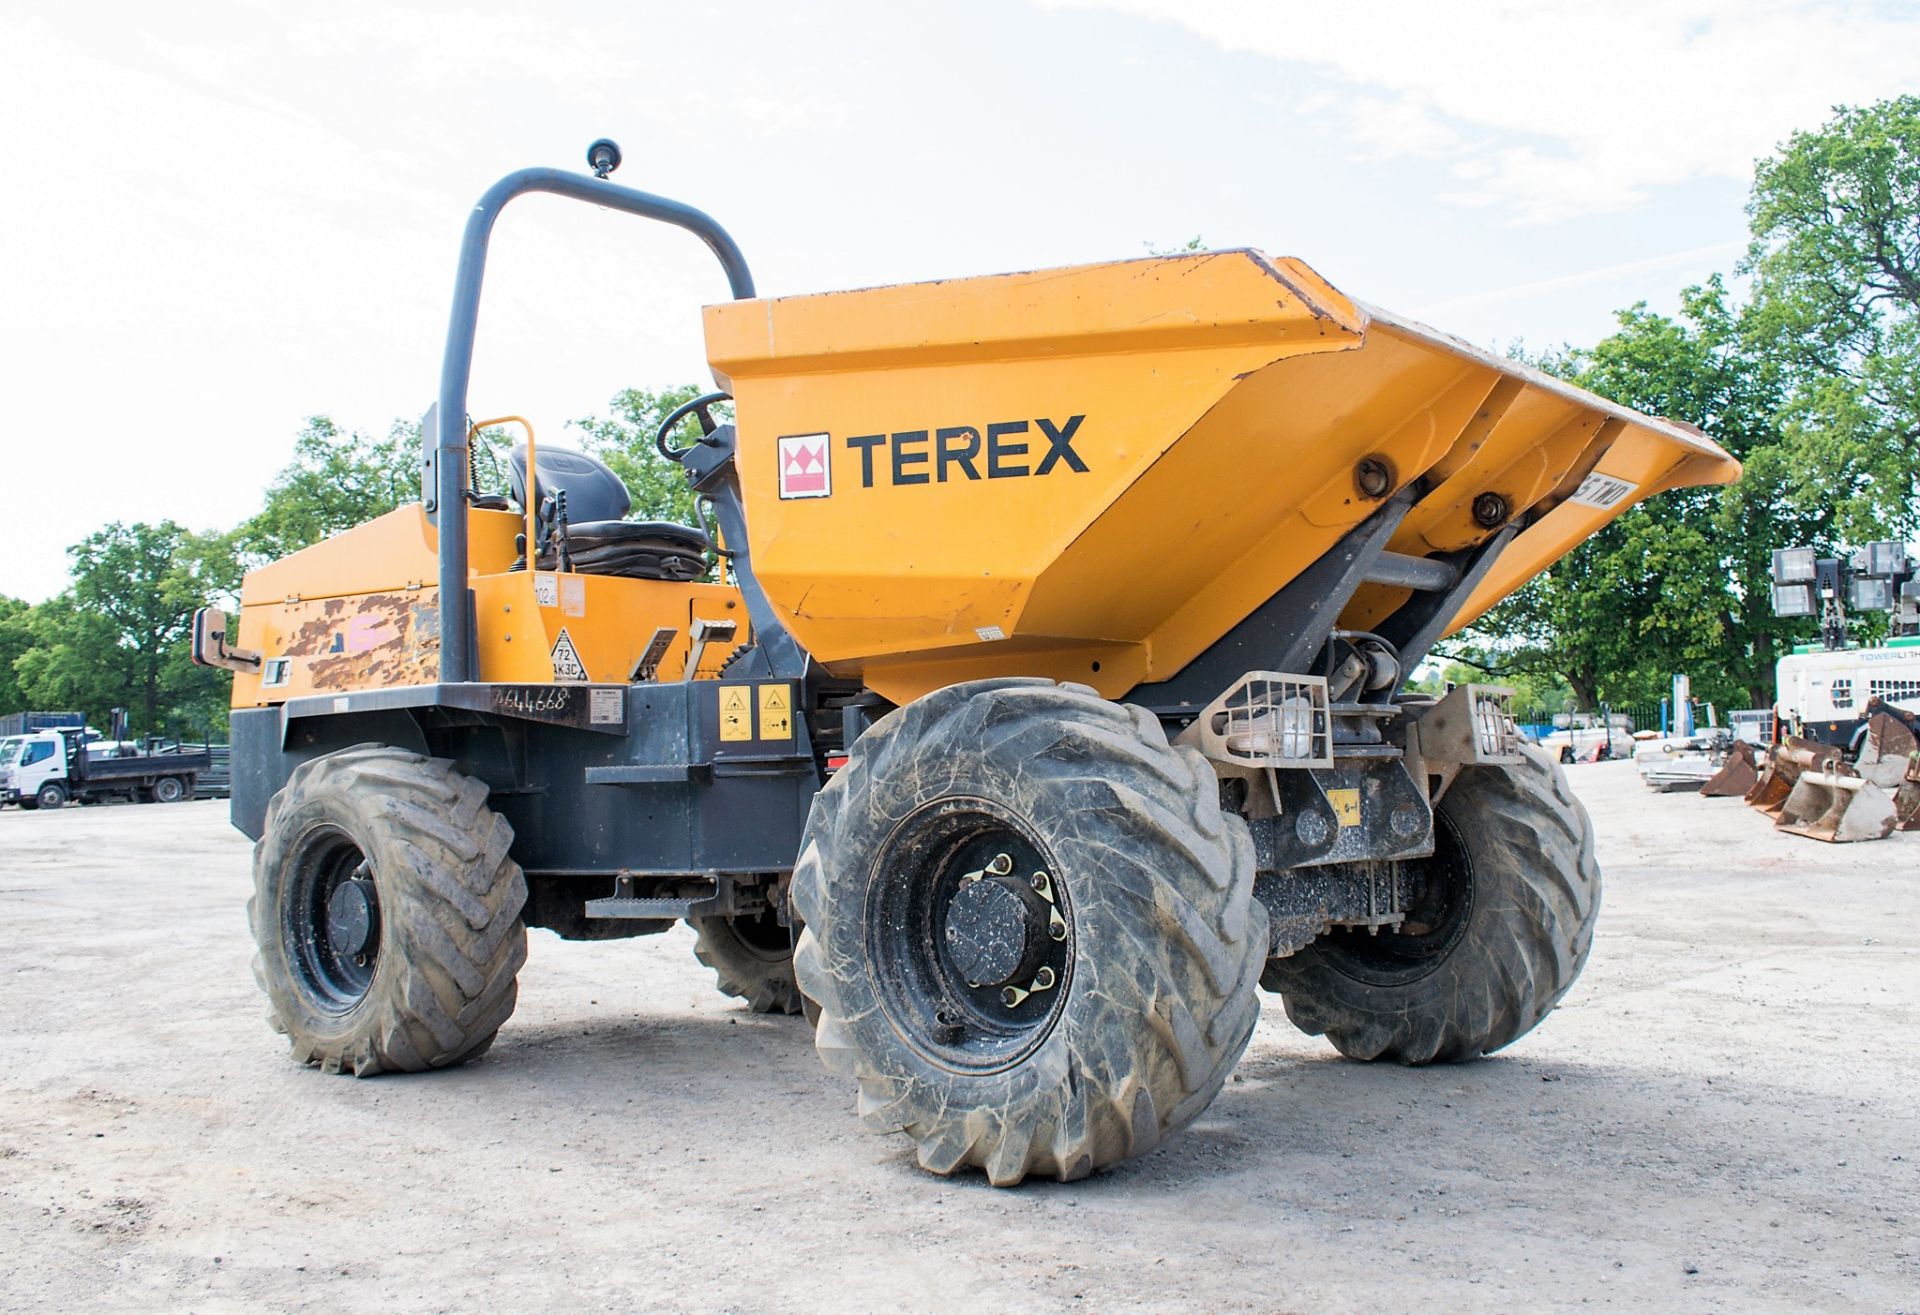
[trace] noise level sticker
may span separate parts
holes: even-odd
[[[1343,828],[1359,826],[1362,820],[1360,792],[1357,788],[1337,788],[1326,790],[1326,798],[1333,809],[1339,826]]]
[[[749,686],[721,686],[719,693],[719,738],[723,741],[742,741],[752,739],[752,712]]]
[[[550,660],[554,678],[558,682],[584,682],[590,679],[567,630],[563,626],[550,652]]]
[[[793,734],[791,716],[791,688],[783,683],[759,686],[760,739],[791,739]]]

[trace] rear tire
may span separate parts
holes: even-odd
[[[804,927],[794,961],[802,993],[819,1008],[815,1043],[827,1067],[857,1079],[861,1118],[877,1131],[903,1130],[917,1143],[919,1164],[940,1175],[977,1165],[995,1185],[1013,1185],[1030,1173],[1070,1180],[1150,1150],[1209,1106],[1245,1047],[1259,1015],[1255,985],[1267,947],[1266,909],[1252,900],[1253,850],[1246,824],[1220,810],[1216,776],[1196,752],[1171,746],[1151,713],[1106,701],[1088,688],[1037,680],[988,680],[946,688],[885,717],[853,745],[848,763],[817,796],[791,891]]]
[[[1270,961],[1261,985],[1282,995],[1289,1020],[1309,1035],[1323,1034],[1347,1058],[1417,1064],[1464,1061],[1498,1050],[1525,1034],[1557,1004],[1578,976],[1589,954],[1601,898],[1590,819],[1550,756],[1523,746],[1524,762],[1513,767],[1464,767],[1436,811],[1436,855],[1427,862],[1429,896],[1413,911],[1425,934],[1402,931],[1369,937],[1363,929],[1334,929],[1293,955]]]
[[[368,743],[302,763],[269,804],[263,836],[255,848],[255,893],[248,910],[256,941],[255,976],[268,998],[270,1024],[288,1036],[295,1060],[358,1076],[450,1066],[483,1053],[516,1004],[516,973],[526,958],[524,877],[508,853],[513,837],[509,824],[487,807],[487,786],[454,770],[450,762]]]
[[[151,791],[152,800],[157,803],[178,803],[187,796],[183,783],[176,777],[163,777],[155,782]]]
[[[802,1003],[793,968],[793,949],[790,931],[769,912],[757,917],[738,918],[708,917],[687,920],[698,936],[694,952],[698,961],[715,972],[717,985],[721,993],[744,1000],[753,1013],[793,1015],[802,1012]]]

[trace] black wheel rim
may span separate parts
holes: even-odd
[[[1435,851],[1430,857],[1402,863],[1402,879],[1412,896],[1405,921],[1397,928],[1370,934],[1366,928],[1341,927],[1332,930],[1317,944],[1327,962],[1345,976],[1376,986],[1398,986],[1414,982],[1437,970],[1460,943],[1470,923],[1474,899],[1474,874],[1469,850],[1460,832],[1445,812],[1437,811],[1434,816]]]
[[[870,871],[865,922],[868,954],[883,1009],[898,1034],[923,1057],[953,1071],[988,1073],[1015,1066],[1043,1043],[1061,1016],[1072,985],[1075,938],[1069,893],[1057,862],[1025,821],[990,801],[954,797],[925,805],[899,824],[880,848]],[[968,968],[982,968],[977,927],[995,915],[1018,918],[1019,949],[1007,948],[1004,963],[970,982]],[[972,891],[982,881],[993,886]]]
[[[318,1008],[333,1015],[350,1012],[367,996],[375,976],[382,929],[378,893],[369,861],[354,840],[340,829],[324,825],[307,833],[297,850],[285,908],[288,957],[300,986]]]
[[[777,963],[791,958],[793,953],[792,934],[788,927],[780,923],[776,914],[770,908],[754,915],[735,918],[728,924],[735,938],[745,950],[755,958],[768,963]]]

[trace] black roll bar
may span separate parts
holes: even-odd
[[[478,679],[468,609],[468,542],[466,508],[468,466],[467,399],[480,296],[490,235],[495,221],[508,202],[531,191],[564,196],[683,228],[701,239],[720,262],[735,300],[752,298],[756,293],[745,259],[730,235],[710,215],[682,203],[584,175],[550,168],[528,168],[505,176],[485,192],[469,217],[463,237],[438,395],[435,452],[435,503],[439,513],[440,681],[461,682]]]

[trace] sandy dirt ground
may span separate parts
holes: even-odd
[[[0,813],[0,1302],[5,1310],[1273,1311],[1562,1308],[1920,1311],[1920,834],[1842,848],[1779,835],[1737,802],[1648,794],[1623,763],[1570,769],[1595,818],[1607,887],[1588,971],[1554,1016],[1497,1058],[1426,1071],[1351,1064],[1290,1027],[1275,999],[1223,1097],[1191,1130],[1156,1153],[1083,1183],[993,1190],[977,1177],[941,1181],[915,1169],[906,1140],[862,1131],[846,1084],[820,1069],[803,1020],[758,1018],[714,992],[684,930],[643,940],[573,946],[534,932],[517,1013],[485,1060],[445,1074],[352,1081],[294,1067],[262,1020],[243,915],[250,851],[217,802]]]

